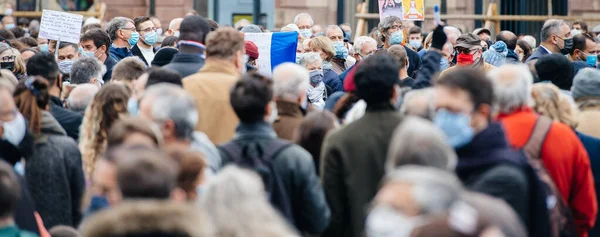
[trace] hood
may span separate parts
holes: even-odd
[[[118,205],[102,211],[86,220],[81,226],[81,232],[83,236],[90,237],[158,236],[178,236],[201,237],[213,236],[213,230],[208,218],[202,214],[201,210],[187,204],[183,204],[173,203],[169,201],[133,200]]]
[[[44,111],[42,113],[42,121],[41,130],[42,134],[66,135],[67,135],[65,130],[61,127],[57,120],[52,116],[50,112]]]

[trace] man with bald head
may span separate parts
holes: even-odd
[[[501,31],[496,37],[496,41],[501,41],[505,43],[507,45],[508,53],[506,56],[506,63],[514,64],[519,63],[520,63],[518,56],[515,52],[516,47],[518,38],[517,37],[513,32],[509,31]]]
[[[168,30],[165,32],[165,36],[172,36],[179,37],[180,35],[179,31],[181,23],[182,23],[183,19],[184,18],[175,18],[170,22]]]
[[[67,108],[75,112],[79,113],[83,115],[88,106],[91,102],[95,95],[99,91],[99,87],[93,84],[86,83],[88,84],[83,84],[79,85],[72,90],[67,99],[66,104]]]

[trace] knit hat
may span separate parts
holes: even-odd
[[[559,54],[548,54],[550,55],[545,55],[539,58],[535,65],[536,72],[540,81],[550,81],[559,88],[563,90],[570,90],[573,82],[574,73],[573,64],[569,59],[563,55]]]
[[[578,74],[574,77],[572,91],[572,95],[575,100],[584,97],[600,97],[600,70],[592,68],[585,68],[580,70]]]
[[[178,52],[178,50],[174,48],[168,47],[161,49],[157,51],[153,60],[151,63],[152,66],[156,66],[161,67],[167,64],[169,64],[174,57]]]
[[[245,41],[245,50],[247,55],[252,59],[258,59],[259,55],[259,52],[257,46],[251,41]]]
[[[490,50],[484,52],[482,56],[483,56],[485,62],[497,67],[504,65],[506,61],[506,57],[508,53],[507,45],[503,42],[499,41],[497,42],[491,46]]]

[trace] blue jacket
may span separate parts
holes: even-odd
[[[586,135],[576,131],[577,135],[584,146],[589,156],[591,168],[593,173],[597,199],[600,200],[599,192],[600,188],[600,139]],[[588,236],[600,236],[600,219],[596,218],[595,226],[588,232]]]
[[[329,70],[325,69],[327,70],[323,70],[324,75],[323,82],[332,89],[332,93],[335,92],[339,91],[343,91],[343,84],[338,75],[333,70]]]
[[[111,45],[110,48],[110,57],[111,57],[117,61],[117,62],[127,57],[133,56],[131,50],[126,47],[121,48],[117,48],[113,45]]]
[[[539,46],[534,52],[526,61],[526,63],[528,63],[533,60],[536,60],[545,55],[551,54],[549,52],[541,46]]]
[[[343,84],[345,80],[347,75],[358,63],[357,61],[357,63],[348,68],[348,69],[339,75],[339,79],[341,80],[342,84]]]

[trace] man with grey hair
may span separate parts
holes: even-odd
[[[365,36],[359,36],[354,43],[353,47],[354,55],[352,55],[356,61],[355,63],[342,73],[339,76],[340,80],[343,82],[350,71],[354,69],[354,68],[361,60],[365,59],[374,54],[377,50],[377,41],[371,37]],[[336,102],[341,92],[336,92],[330,97],[336,97]],[[338,93],[338,95],[334,94]]]
[[[72,90],[69,95],[66,102],[66,107],[70,110],[79,113],[83,115],[85,111],[93,99],[96,93],[98,92],[100,88],[93,84],[83,84],[79,85]]]
[[[410,233],[417,223],[414,222],[415,218],[431,215],[445,213],[456,201],[460,200],[460,196],[463,191],[463,187],[460,180],[453,173],[435,168],[422,166],[411,165],[407,165],[387,173],[382,186],[374,199],[374,205],[367,218],[365,228],[366,236],[409,236],[402,233]]]
[[[548,19],[544,24],[541,29],[540,38],[541,41],[540,46],[526,61],[526,63],[535,62],[539,58],[543,56],[548,54],[559,53],[565,55],[570,54],[574,46],[570,28],[569,24],[566,21],[557,19]]]
[[[259,26],[252,24],[245,26],[240,30],[240,32],[245,33],[262,33],[262,31]]]
[[[445,26],[444,29],[443,29],[447,36],[448,40],[452,45],[453,47],[456,46],[458,37],[462,34],[460,30],[458,28],[451,26]]]
[[[303,104],[307,103],[306,91],[309,85],[309,74],[306,68],[293,63],[283,63],[273,69],[273,84],[274,98],[277,106],[278,116],[273,125],[274,130],[280,138],[293,141],[296,129],[300,124],[305,116],[306,112],[302,107]]]
[[[311,16],[307,13],[300,13],[294,17],[294,24],[296,24],[300,30],[300,36],[305,39],[310,39],[313,34],[311,27],[312,28],[314,24],[314,22]]]
[[[505,65],[490,72],[488,76],[494,84],[494,92],[496,99],[496,108],[500,114],[496,118],[502,123],[508,143],[513,147],[519,149],[524,148],[535,132],[534,129],[541,131],[545,134],[538,143],[539,149],[539,154],[537,158],[541,159],[545,168],[571,210],[572,214],[577,217],[575,223],[578,233],[586,233],[594,224],[597,212],[596,193],[588,155],[580,140],[572,129],[567,125],[557,122],[549,121],[550,119],[537,115],[530,106],[532,101],[531,96],[533,78],[526,65]],[[572,167],[567,170],[563,167]]]
[[[572,95],[580,110],[578,121],[577,130],[582,133],[600,139],[600,123],[598,119],[600,116],[600,110],[597,109],[600,105],[600,70],[589,68],[584,68],[574,77],[572,89]]]
[[[110,56],[117,61],[119,61],[125,58],[133,55],[130,49],[132,46],[136,45],[139,38],[139,34],[135,27],[134,21],[128,18],[124,17],[114,17],[109,23],[107,27],[107,32],[112,42],[110,49]]]
[[[221,159],[218,151],[214,145],[204,133],[194,130],[198,121],[198,113],[195,100],[179,86],[163,83],[148,87],[139,103],[140,112],[140,116],[156,123],[160,128],[166,146],[174,149],[191,150],[202,152],[212,171],[218,170],[221,165]]]
[[[387,49],[393,45],[397,45],[403,42],[405,37],[403,32],[404,26],[401,19],[395,16],[388,16],[382,20],[379,24],[379,28],[381,32],[381,41],[384,43],[382,48]],[[409,59],[408,68],[408,76],[415,77],[414,73],[421,68],[422,61],[417,52],[414,51],[406,46],[402,45],[405,49],[407,53]]]
[[[395,131],[392,137],[388,151],[386,166],[386,171],[391,172],[396,168],[406,165],[421,165],[436,168],[453,172],[457,162],[457,156],[453,148],[448,145],[446,138],[443,132],[429,121],[418,117],[408,117]]]
[[[180,31],[179,33],[180,26],[183,20],[183,18],[176,18],[172,20],[171,21],[168,29],[165,33],[165,36],[172,36],[179,37],[180,35]]]
[[[403,98],[403,102],[400,109],[400,113],[404,115],[415,116],[423,118],[428,120],[433,121],[435,114],[435,109],[434,102],[435,90],[432,88],[424,88],[426,89],[412,90],[406,93]]]
[[[86,84],[88,83],[96,85],[99,88],[104,84],[103,77],[106,68],[98,59],[90,57],[81,57],[73,63],[70,74],[71,84],[75,85]]]

